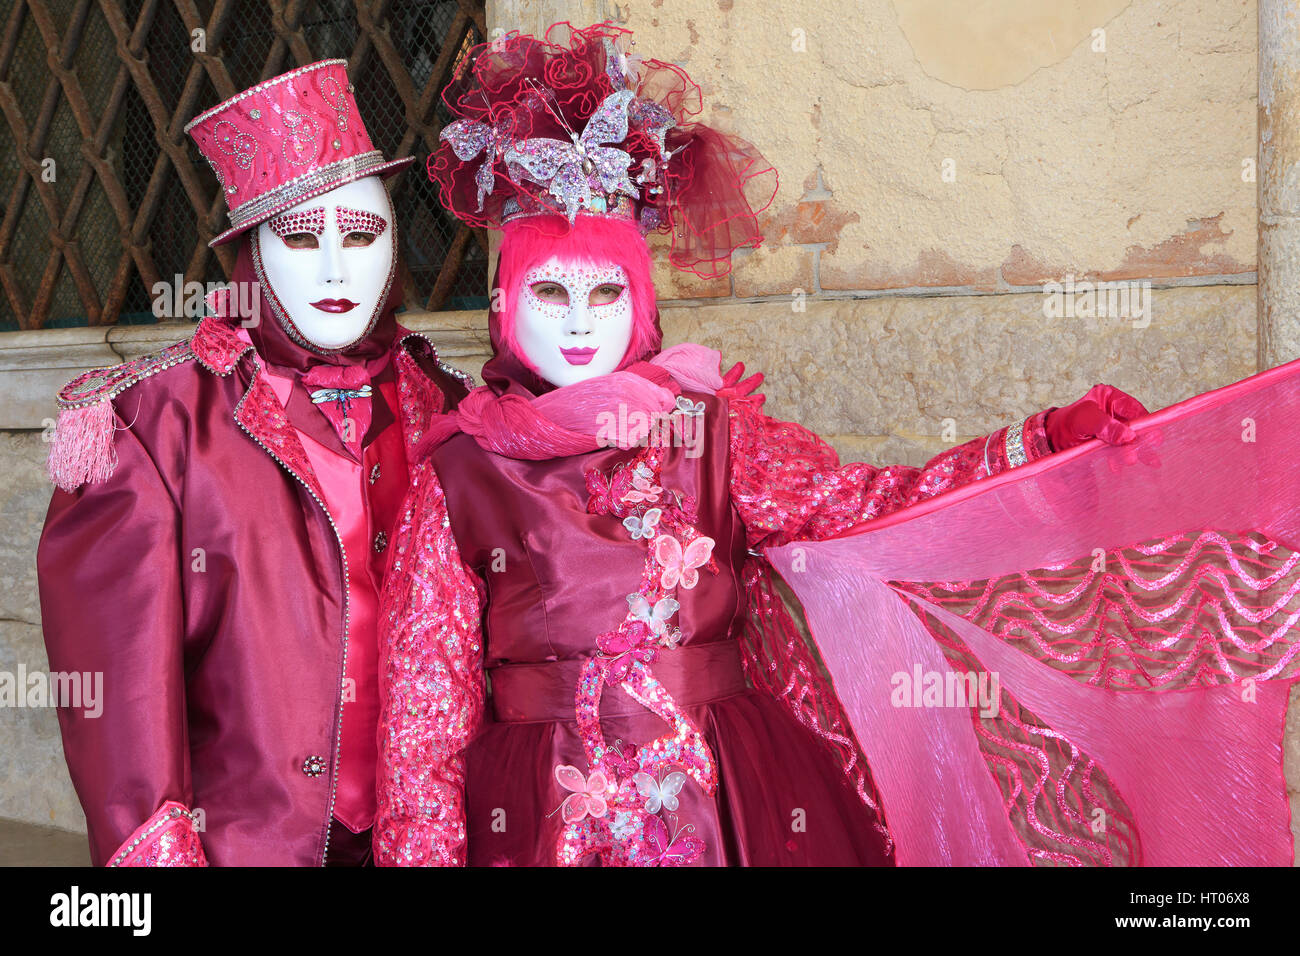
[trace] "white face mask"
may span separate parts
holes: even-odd
[[[626,271],[612,262],[597,267],[565,263],[554,257],[524,275],[515,314],[515,337],[524,356],[547,382],[560,387],[616,371],[623,358],[633,335],[633,310]]]
[[[352,345],[371,331],[392,280],[394,269],[394,215],[388,193],[379,177],[368,176],[307,200],[258,226],[258,245],[265,279],[291,336],[319,349],[333,350]]]

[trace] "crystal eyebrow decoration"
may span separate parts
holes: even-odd
[[[568,288],[586,286],[588,290],[606,284],[627,285],[626,271],[619,267],[594,269],[576,265],[557,265],[545,264],[529,270],[525,275],[523,281],[529,285],[551,280]]]
[[[384,218],[371,212],[339,206],[336,212],[337,223],[340,234],[345,236],[354,231],[361,231],[377,237],[381,235],[387,227],[388,223]]]
[[[618,267],[594,269],[573,264],[565,265],[546,264],[532,268],[523,277],[523,292],[526,297],[541,306],[568,310],[574,301],[586,301],[594,290],[606,285],[620,286],[620,294],[609,302],[598,304],[597,309],[628,302],[627,290],[628,282],[625,271]],[[562,304],[542,299],[532,287],[542,283],[551,283],[561,286],[569,297],[569,304]]]
[[[276,217],[267,223],[270,228],[277,236],[284,239],[291,235],[302,233],[309,233],[316,236],[322,235],[325,230],[325,207],[316,207],[307,210],[288,212]]]

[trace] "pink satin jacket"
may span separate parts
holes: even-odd
[[[348,572],[339,525],[312,465],[252,346],[221,320],[205,318],[190,340],[118,367],[85,374],[63,390],[55,455],[62,466],[37,555],[42,614],[51,671],[103,672],[103,708],[98,718],[71,707],[59,713],[68,766],[87,818],[93,861],[98,865],[323,865],[340,782],[339,743],[349,656]],[[401,436],[396,444],[377,432],[363,452],[374,537],[370,570],[382,574],[389,533],[410,480],[404,463],[429,418],[465,394],[464,385],[420,335],[400,333],[391,359],[400,407],[386,429]]]

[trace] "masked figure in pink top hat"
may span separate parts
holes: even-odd
[[[380,792],[374,847],[379,863],[513,865],[883,865],[926,859],[905,823],[929,804],[947,801],[926,835],[939,848],[958,845],[965,794],[987,795],[1023,835],[999,845],[1003,858],[959,854],[948,862],[1005,862],[1021,855],[1072,863],[1114,852],[1103,841],[1129,838],[1088,833],[1094,804],[1128,820],[1102,768],[1077,790],[1058,735],[1035,733],[1023,701],[985,702],[1017,731],[991,734],[986,777],[931,794],[920,767],[943,762],[927,748],[940,738],[859,723],[862,699],[890,701],[888,680],[860,688],[871,668],[859,665],[830,678],[776,595],[768,556],[787,546],[831,540],[985,485],[1001,487],[1056,453],[1085,444],[1118,451],[1134,442],[1141,404],[1109,386],[938,455],[922,468],[840,463],[830,446],[798,425],[769,418],[737,372],[721,376],[718,352],[691,344],[663,349],[644,233],[658,229],[672,234],[671,263],[707,277],[726,273],[733,249],[760,242],[756,214],[775,192],[775,174],[751,145],[694,122],[700,91],[677,66],[627,55],[625,31],[606,25],[576,31],[562,23],[542,38],[513,35],[476,49],[443,99],[456,116],[429,167],[447,207],[468,223],[504,228],[490,322],[494,356],[483,371],[486,383],[432,423],[415,452],[412,487],[400,518],[381,608]],[[1044,825],[1020,783],[1042,749],[1044,766],[1078,802]],[[1007,531],[988,522],[953,550],[995,554]],[[842,581],[825,565],[790,575],[834,583],[846,604],[873,580]],[[979,723],[958,716],[976,758]],[[883,625],[900,611],[889,606],[866,621]],[[813,629],[825,657],[835,634]],[[920,761],[901,770],[890,748]]]
[[[308,65],[267,81],[201,114],[187,128],[223,187],[232,225],[212,243],[240,243],[232,284],[209,298],[213,309],[187,341],[123,365],[87,373],[65,387],[49,470],[56,485],[38,554],[44,632],[52,670],[103,672],[105,704],[98,719],[65,707],[59,715],[70,772],[87,817],[93,861],[109,865],[307,865],[363,863],[369,856],[375,809],[378,593],[396,513],[408,486],[408,455],[434,415],[446,412],[466,391],[468,380],[439,363],[430,342],[398,326],[397,226],[384,180],[412,160],[385,161],[367,135],[341,59]]]

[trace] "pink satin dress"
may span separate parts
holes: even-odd
[[[515,460],[486,451],[462,433],[433,453],[455,549],[480,586],[482,643],[458,659],[434,652],[447,696],[434,702],[445,728],[433,759],[403,772],[439,782],[433,808],[432,856],[477,865],[892,865],[891,846],[854,747],[840,724],[825,717],[839,706],[807,655],[788,673],[779,648],[756,646],[755,619],[775,613],[770,602],[753,608],[758,546],[827,536],[879,514],[1007,467],[1003,432],[947,452],[923,468],[840,465],[832,449],[801,427],[771,420],[752,401],[688,395],[696,413],[675,440],[541,461]],[[423,833],[389,827],[379,838],[410,862],[426,862]],[[1045,454],[1040,415],[1023,430],[1026,450]],[[481,713],[460,699],[480,679],[485,690]],[[445,737],[464,734],[463,754]]]

